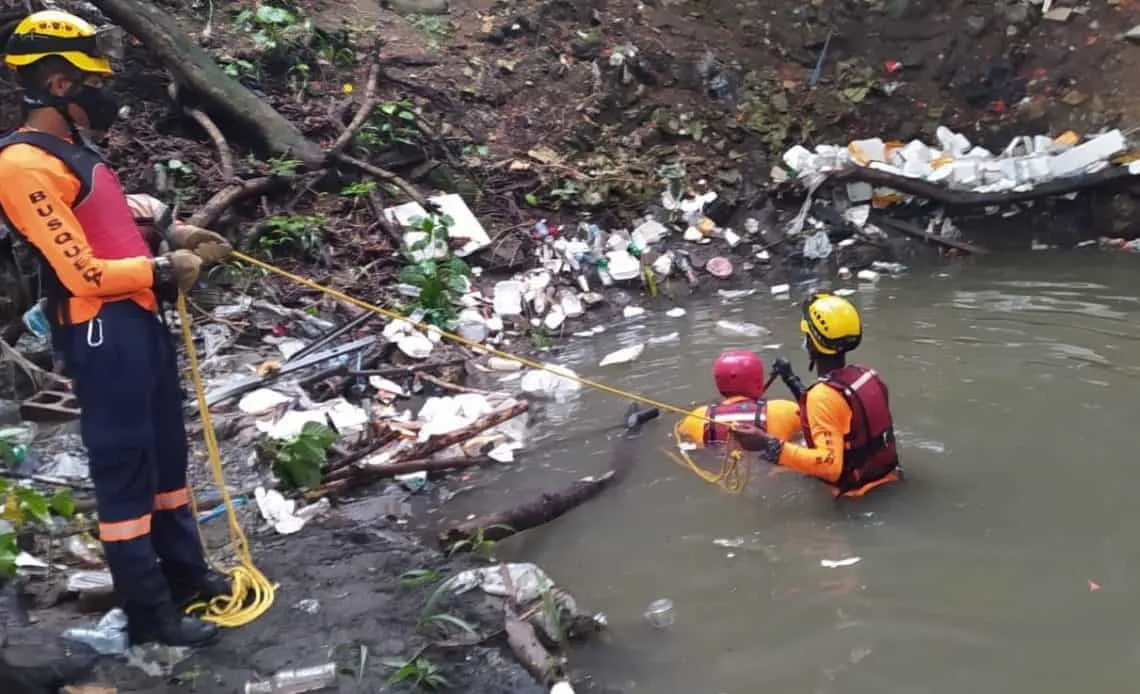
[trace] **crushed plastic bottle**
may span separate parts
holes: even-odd
[[[832,252],[832,245],[826,230],[821,229],[806,239],[803,249],[803,254],[805,258],[816,260],[822,260],[828,258]]]
[[[62,635],[64,639],[86,645],[101,655],[123,655],[129,647],[129,638],[126,630],[128,622],[126,614],[120,608],[115,608],[102,617],[94,628],[72,628],[64,631]]]
[[[322,690],[330,688],[336,683],[337,673],[337,666],[333,663],[327,663],[321,666],[299,669],[281,671],[268,680],[259,682],[247,682],[244,689],[245,694],[300,694]]]

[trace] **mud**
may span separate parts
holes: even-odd
[[[257,565],[278,586],[275,607],[254,623],[226,633],[217,645],[198,651],[177,666],[169,679],[151,679],[138,670],[112,658],[103,658],[89,681],[117,686],[122,693],[151,694],[182,692],[229,694],[241,690],[246,681],[287,669],[337,662],[339,666],[338,690],[344,694],[417,691],[406,684],[389,684],[395,669],[384,662],[405,658],[422,651],[460,691],[514,694],[539,694],[545,691],[500,647],[501,609],[476,592],[445,599],[431,612],[457,615],[489,637],[477,647],[431,648],[419,624],[424,607],[434,587],[405,586],[400,575],[415,569],[433,569],[445,576],[474,564],[472,558],[445,559],[436,551],[418,544],[411,536],[377,520],[359,524],[340,514],[290,537],[260,536],[254,539]],[[42,662],[65,652],[58,636],[67,627],[91,623],[99,615],[84,615],[65,608],[34,612],[40,621],[32,627],[8,627],[9,645],[5,651],[11,661],[25,663]],[[302,600],[317,600],[319,609],[312,615],[297,606]]]

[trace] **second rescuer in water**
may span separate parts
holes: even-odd
[[[800,404],[805,446],[794,445],[757,429],[736,432],[743,448],[761,452],[768,461],[817,478],[828,484],[837,496],[860,496],[876,486],[901,478],[887,387],[877,373],[868,367],[847,363],[846,355],[860,345],[862,334],[861,318],[854,306],[842,297],[822,293],[812,295],[804,304],[800,326],[805,346],[818,379],[806,388],[786,360],[780,359],[773,364],[773,371],[779,374]]]
[[[729,429],[738,424],[752,425],[780,440],[786,441],[800,432],[800,412],[796,403],[785,400],[766,400],[765,395],[765,364],[756,353],[749,350],[732,350],[721,354],[714,363],[713,370],[714,382],[723,399],[720,403],[697,407],[679,425],[677,432],[682,438],[701,447],[723,445],[726,441]]]

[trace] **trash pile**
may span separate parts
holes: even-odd
[[[1127,137],[1118,128],[1083,141],[1080,135],[1071,130],[1055,138],[1041,135],[1016,137],[999,154],[974,145],[963,135],[940,125],[936,130],[937,147],[916,140],[906,143],[873,138],[854,141],[845,146],[819,144],[813,153],[801,145],[792,146],[782,157],[784,166],[773,169],[773,179],[779,182],[794,177],[805,181],[851,167],[865,167],[905,178],[920,180],[950,189],[982,193],[1031,190],[1037,186],[1061,179],[1096,173],[1114,166],[1126,167],[1128,174],[1140,174],[1140,155],[1133,155]],[[852,182],[847,185],[847,198],[854,204],[870,204],[879,208],[914,199],[886,186],[873,187],[870,183]]]

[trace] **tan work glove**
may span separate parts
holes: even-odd
[[[157,288],[170,290],[176,288],[184,293],[189,291],[194,285],[198,278],[203,259],[189,250],[179,249],[163,255],[155,260],[156,277],[155,282]]]
[[[171,231],[169,239],[173,248],[190,251],[196,255],[207,265],[218,263],[228,257],[233,250],[232,246],[224,237],[217,233],[197,226],[176,222]]]

